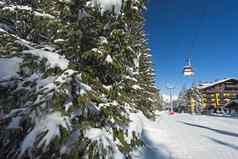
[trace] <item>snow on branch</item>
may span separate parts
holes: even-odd
[[[100,9],[102,15],[103,14],[105,13],[103,12],[109,11],[113,11],[114,9],[115,14],[119,15],[121,13],[122,1],[123,0],[90,0],[92,1],[88,2],[88,6],[95,7],[99,9]]]

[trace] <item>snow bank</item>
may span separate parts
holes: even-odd
[[[69,118],[65,116],[62,116],[60,112],[57,112],[46,115],[46,116],[39,119],[35,119],[36,121],[35,127],[33,129],[25,138],[21,145],[21,151],[20,156],[24,154],[27,150],[32,148],[36,140],[39,135],[45,132],[47,132],[38,145],[36,145],[40,147],[44,145],[45,147],[43,148],[47,148],[46,147],[54,137],[59,136],[60,134],[59,126],[61,126],[66,129],[70,129],[70,125]]]
[[[62,69],[63,70],[67,68],[69,63],[69,62],[65,57],[60,55],[56,53],[51,52],[42,50],[43,49],[34,49],[36,50],[31,50],[23,51],[23,53],[28,54],[30,54],[38,56],[41,58],[45,58],[49,61],[47,61],[48,65],[53,68],[58,67]]]
[[[15,57],[13,58],[0,58],[0,81],[2,80],[6,80],[15,76],[17,76],[17,73],[19,69],[19,65],[22,61],[22,59],[20,58]]]
[[[144,116],[142,112],[138,112],[140,113],[131,113],[129,114],[129,118],[130,122],[128,128],[128,135],[126,139],[128,144],[130,144],[132,139],[133,139],[133,132],[135,132],[135,134],[139,137],[141,137],[142,132],[143,128],[143,121],[146,117]]]

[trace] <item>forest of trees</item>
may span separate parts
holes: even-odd
[[[155,86],[153,67],[144,29],[144,13],[146,9],[146,0],[140,0],[11,0],[0,0],[0,126],[0,158],[9,159],[60,159],[70,159],[95,158],[99,159],[119,157],[124,158],[130,158],[132,151],[144,144],[135,131],[129,131],[130,113],[141,111],[149,118],[153,118],[155,109],[160,107],[158,90]]]

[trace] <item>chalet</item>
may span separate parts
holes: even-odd
[[[197,90],[198,90],[201,97],[200,102],[202,106],[203,111],[208,111],[206,110],[212,109],[216,110],[224,106],[233,100],[237,98],[238,92],[238,78],[228,78],[223,80],[222,80],[211,83],[201,84],[198,87],[197,85]],[[190,101],[190,110],[191,112],[195,112],[196,110],[196,101],[193,96],[191,96]]]

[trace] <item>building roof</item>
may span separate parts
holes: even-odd
[[[210,83],[205,83],[201,84],[196,88],[200,89],[204,89],[214,86],[218,84],[223,83],[227,81],[233,80],[237,80],[238,82],[238,78],[228,78],[214,82]]]

